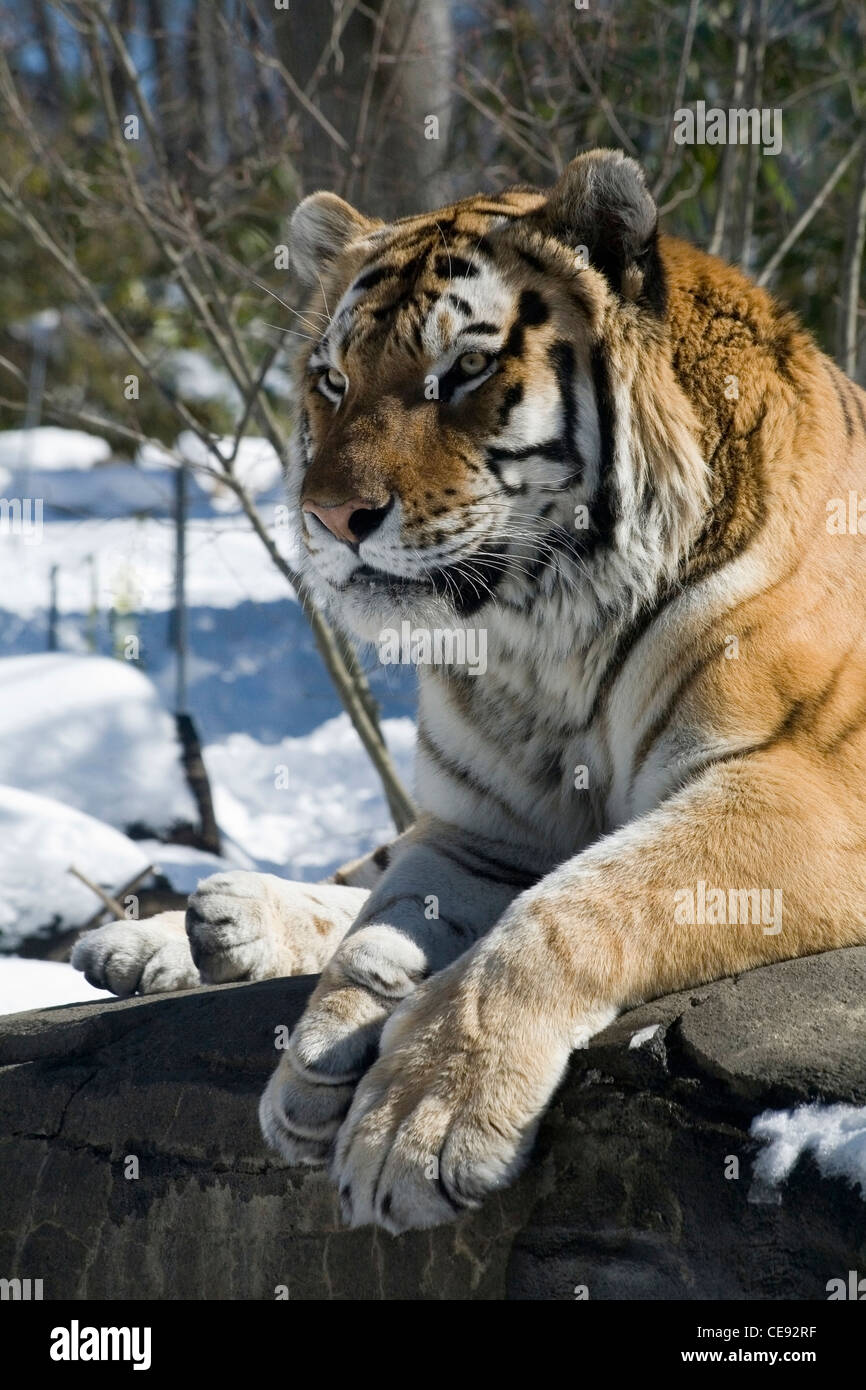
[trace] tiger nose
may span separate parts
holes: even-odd
[[[378,506],[372,501],[359,498],[354,498],[344,503],[334,506],[324,505],[308,499],[302,503],[302,510],[312,514],[327,527],[335,537],[350,544],[359,544],[376,530],[390,510],[393,497],[383,506]]]

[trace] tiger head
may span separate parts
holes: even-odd
[[[448,207],[386,224],[364,216],[332,193],[315,193],[300,203],[291,224],[292,264],[313,290],[301,327],[312,339],[298,356],[297,425],[290,455],[289,493],[299,525],[304,574],[314,591],[357,635],[374,641],[385,623],[478,621],[478,614],[546,604],[569,618],[573,638],[641,598],[648,586],[673,573],[704,512],[706,479],[693,414],[672,372],[664,270],[657,233],[657,212],[638,165],[616,152],[598,151],[577,157],[550,191],[514,188],[498,196],[472,196]]]

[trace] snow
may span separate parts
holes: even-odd
[[[53,473],[27,477],[21,472],[11,475],[6,495],[26,497],[36,495],[43,502],[43,511],[49,508],[75,516],[110,517],[123,510],[134,512],[158,511],[168,514],[173,504],[173,487],[170,478],[122,463],[101,466],[84,475],[72,469],[57,470]]]
[[[52,472],[26,481],[15,457],[17,496],[45,496],[44,522],[37,535],[0,534],[0,783],[5,783],[0,876],[0,951],[52,923],[77,927],[97,909],[93,895],[66,872],[70,862],[113,891],[148,863],[156,863],[178,892],[191,892],[201,877],[226,867],[257,869],[308,880],[321,878],[394,834],[381,784],[338,701],[295,596],[240,512],[219,511],[194,466],[190,477],[187,539],[188,703],[200,733],[223,841],[222,858],[157,840],[131,841],[121,832],[137,820],[163,836],[174,820],[196,818],[179,763],[171,710],[176,664],[170,638],[174,561],[173,460],[155,445],[141,449],[136,463],[80,468],[74,442]],[[364,655],[387,741],[406,785],[411,784],[415,676],[409,668],[383,668],[369,651]],[[240,473],[259,495],[260,512],[279,549],[291,560],[276,504],[282,501],[278,458],[253,439],[239,453]],[[128,610],[122,626],[141,640],[138,662],[115,658],[110,609]],[[58,653],[45,652],[50,571],[57,565]],[[24,1008],[58,999],[29,991],[16,1003],[14,978],[3,996],[3,1007]],[[69,971],[53,977],[83,987],[82,977]],[[0,957],[0,975],[11,959]]]
[[[113,828],[58,801],[12,787],[0,786],[0,940],[6,951],[27,937],[73,928],[87,921],[99,908],[99,900],[88,887],[68,871],[71,864],[95,882],[114,891],[149,864],[140,846]]]
[[[246,436],[239,443],[232,464],[232,473],[254,499],[272,491],[282,482],[282,466],[278,455],[268,440],[253,436]],[[190,463],[200,469],[195,475],[198,483],[209,495],[217,509],[223,511],[240,511],[240,503],[235,494],[213,470],[216,461],[201,439],[191,431],[184,431],[178,437],[176,448]],[[231,436],[215,440],[215,447],[220,456],[228,460],[234,452],[235,442]]]
[[[0,1015],[21,1012],[36,1008],[46,1008],[80,1001],[91,1002],[105,998],[114,998],[108,992],[96,989],[89,985],[82,974],[64,963],[6,957],[0,959]]]
[[[0,432],[0,468],[7,468],[13,471],[27,467],[37,470],[85,470],[107,461],[111,455],[111,448],[105,439],[82,431],[52,426],[40,426],[29,430],[16,429]]]
[[[792,1171],[802,1155],[811,1154],[824,1177],[843,1177],[853,1186],[859,1185],[861,1196],[866,1200],[866,1108],[841,1103],[830,1105],[816,1103],[801,1106],[793,1110],[765,1111],[753,1120],[750,1132],[752,1136],[767,1143],[768,1147],[760,1153],[754,1167],[754,1188],[749,1200],[761,1202],[779,1200],[778,1189]]]
[[[163,832],[178,822],[195,823],[198,814],[183,773],[173,720],[161,704],[153,684],[133,663],[105,657],[56,652],[0,659],[0,706],[3,710],[3,730],[0,739],[0,781],[47,797],[60,797],[67,804],[122,830],[138,824]]]
[[[199,401],[222,401],[231,407],[238,407],[241,402],[240,394],[233,380],[225,370],[218,366],[204,353],[196,349],[176,349],[166,359],[163,370],[178,395],[186,400]]]
[[[156,871],[165,877],[174,891],[187,894],[194,892],[201,880],[215,873],[234,868],[253,868],[254,863],[237,854],[219,856],[186,845],[166,844],[156,840],[137,840],[137,844]]]
[[[155,442],[149,442],[139,446],[135,458],[136,465],[143,470],[160,470],[173,469],[177,467],[177,459],[174,453]]]
[[[259,867],[307,882],[324,877],[341,863],[373,849],[394,832],[380,788],[371,783],[368,759],[345,713],[321,725],[309,735],[268,745],[239,732],[207,748],[207,762],[214,785],[215,813],[222,829]],[[408,779],[415,734],[414,726],[408,718],[385,721],[384,733],[399,768]]]

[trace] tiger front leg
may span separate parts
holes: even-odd
[[[532,875],[507,864],[492,867],[490,858],[473,850],[466,833],[431,823],[408,832],[393,853],[393,862],[327,966],[263,1096],[258,1114],[267,1141],[292,1163],[325,1164],[358,1080],[377,1055],[380,1033],[389,1015],[422,981],[455,959],[498,919],[524,883],[532,881]]]
[[[393,1232],[448,1222],[515,1177],[530,1151],[538,1123],[565,1071],[569,1054],[631,1004],[771,962],[866,941],[866,859],[860,826],[863,808],[819,775],[809,756],[784,749],[717,765],[646,817],[564,864],[518,898],[488,935],[446,970],[423,984],[393,1013],[382,1035],[380,1058],[361,1081],[336,1142],[334,1174],[353,1224],[376,1223]]]

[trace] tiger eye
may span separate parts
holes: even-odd
[[[474,376],[479,374],[488,364],[489,359],[486,354],[475,351],[471,351],[462,355],[459,361],[459,365],[463,373],[468,376]]]

